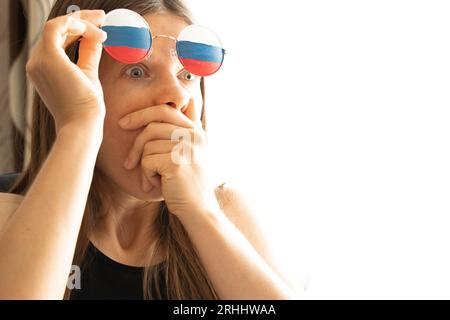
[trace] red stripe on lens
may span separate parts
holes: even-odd
[[[123,63],[130,64],[137,63],[143,60],[147,55],[149,51],[150,50],[136,48],[132,48],[124,46],[105,46],[104,49],[113,57]]]
[[[180,58],[180,60],[186,70],[198,76],[208,76],[213,74],[217,72],[220,68],[222,64],[221,63],[205,61],[196,60],[190,59],[186,59]]]

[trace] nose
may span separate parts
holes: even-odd
[[[171,102],[167,102],[166,104],[174,108],[176,108],[177,107],[175,103]]]
[[[177,105],[177,104],[171,101],[164,103],[184,113],[188,107],[189,100],[185,103],[181,104]]]
[[[154,92],[156,95],[156,101],[155,105],[159,105],[166,104],[182,112],[185,111],[191,99],[189,92],[179,84],[175,82],[178,80],[174,80],[172,81],[165,81],[165,83],[160,83],[159,87],[158,92]]]
[[[159,41],[154,47],[154,51],[150,59],[153,69],[157,75],[151,95],[156,99],[155,105],[159,105],[166,104],[180,111],[185,111],[191,99],[191,94],[189,90],[183,86],[178,78],[177,74],[179,67],[179,61],[169,54],[170,49],[173,44],[169,39],[166,41]]]
[[[166,70],[161,70],[157,80],[152,87],[151,93],[150,93],[155,102],[154,105],[161,105],[166,104],[182,112],[186,110],[192,97],[190,91],[182,85],[176,74],[171,70],[164,69]]]

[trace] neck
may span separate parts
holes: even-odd
[[[94,230],[91,236],[91,242],[101,251],[112,259],[127,265],[142,266],[148,263],[148,257],[151,253],[151,246],[155,242],[157,235],[154,228],[155,221],[160,212],[161,205],[161,201],[153,202],[143,201],[125,193],[118,191],[120,188],[109,188],[116,191],[113,193],[108,193],[111,195],[109,205],[100,219],[96,222]],[[162,257],[155,257],[156,260],[162,260]]]

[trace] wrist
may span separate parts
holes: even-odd
[[[99,131],[103,131],[103,127],[105,116],[103,112],[93,109],[95,110],[89,110],[80,114],[72,115],[68,115],[59,121],[56,119],[55,124],[57,134],[64,128],[68,127],[72,128],[69,130],[86,131],[93,131],[97,130]]]
[[[64,125],[57,129],[57,137],[59,138],[63,137],[64,138],[75,139],[84,143],[88,145],[97,146],[99,147],[102,141],[103,137],[103,125],[104,121],[101,117],[96,118],[92,117],[92,118],[71,122]]]
[[[188,214],[187,212],[178,216],[179,219],[186,228],[190,224],[199,226],[199,223],[207,221],[212,222],[219,222],[221,218],[225,216],[217,201],[216,197],[212,198],[211,197],[206,201],[204,202],[203,206],[197,208],[192,210]]]

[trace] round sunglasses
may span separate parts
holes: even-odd
[[[133,64],[138,63],[147,58],[151,53],[153,40],[157,38],[167,38],[176,41],[176,55],[180,62],[187,71],[197,76],[209,76],[217,72],[222,66],[226,52],[222,45],[220,40],[216,34],[206,27],[195,24],[190,25],[184,28],[180,33],[177,38],[167,35],[153,35],[147,22],[142,16],[132,10],[124,9],[118,9],[108,12],[104,25],[100,28],[107,33],[107,39],[103,44],[105,51],[114,59],[123,64]]]

